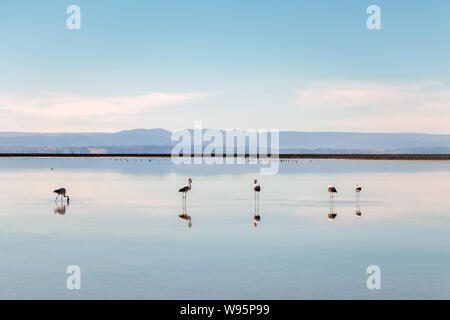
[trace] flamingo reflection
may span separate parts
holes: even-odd
[[[258,223],[259,223],[261,218],[259,214],[260,213],[255,213],[254,218],[254,227],[257,227]]]
[[[66,205],[62,203],[58,205],[57,205],[54,210],[54,213],[57,215],[61,216],[65,214],[66,212]]]
[[[192,227],[192,223],[191,220],[192,220],[191,216],[186,213],[184,213],[180,215],[179,216],[180,219],[188,222],[188,227],[190,228]]]

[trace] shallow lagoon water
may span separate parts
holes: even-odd
[[[0,160],[0,299],[325,299],[450,299],[450,161],[385,161],[303,160],[281,162],[279,173],[271,176],[261,176],[256,165],[174,165],[170,159],[94,158],[9,158]],[[194,185],[187,198],[187,212],[191,217],[192,227],[178,217],[181,212],[181,195],[177,192],[191,176]],[[81,266],[82,290],[67,290],[66,285],[66,268],[70,265]],[[381,269],[381,290],[368,290],[366,286],[366,267],[377,264]],[[253,224],[254,206],[253,177],[261,183],[260,210],[261,220],[256,228]],[[72,199],[65,211],[55,203],[53,190],[64,185]],[[329,205],[328,184],[334,184],[338,190],[334,203],[337,214],[335,221],[328,221]],[[355,184],[362,185],[360,205],[361,217],[355,217]]]

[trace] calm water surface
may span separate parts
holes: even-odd
[[[302,160],[281,163],[279,174],[271,176],[259,176],[259,167],[252,165],[174,165],[169,159],[0,159],[0,299],[89,299],[93,298],[120,299],[349,299],[433,298],[450,299],[450,162]],[[82,290],[66,290],[66,267],[77,264],[82,269]],[[374,264],[381,268],[381,290],[368,290],[366,286],[366,267]],[[194,185],[187,198],[187,209],[192,225],[181,219],[181,195],[177,192],[191,176]],[[252,188],[252,178],[257,178],[262,188],[260,196],[260,222],[254,227],[254,196]],[[55,204],[53,189],[65,185],[71,198],[70,205],[65,207]],[[329,205],[327,187],[333,183],[339,191],[335,199],[336,220],[328,221]],[[360,205],[361,217],[355,217],[355,183],[363,186]]]

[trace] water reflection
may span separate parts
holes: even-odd
[[[54,209],[54,213],[60,216],[65,215],[66,213],[66,205],[62,203],[61,204],[57,204],[57,205]],[[67,202],[67,206],[69,205]]]
[[[255,213],[254,218],[254,227],[257,227],[258,223],[259,223],[261,218],[260,217],[259,213]]]
[[[337,214],[338,213],[329,213],[328,216],[328,220],[332,221],[333,220],[336,218]]]
[[[191,216],[186,213],[184,213],[180,215],[179,216],[180,219],[188,222],[188,227],[190,228],[192,227],[192,223],[191,220],[192,220]]]
[[[48,160],[0,159],[0,220],[0,262],[0,299],[39,299],[77,298],[58,281],[48,281],[48,276],[67,267],[67,247],[76,259],[76,264],[101,271],[104,277],[94,277],[89,290],[82,292],[82,297],[89,299],[184,299],[188,293],[192,299],[217,298],[334,299],[338,288],[342,299],[406,298],[450,298],[449,286],[442,283],[450,264],[450,234],[449,162],[325,161],[302,161],[296,172],[288,168],[289,163],[283,163],[278,175],[257,178],[268,195],[263,204],[265,219],[262,225],[262,214],[256,205],[251,212],[251,193],[256,173],[245,166],[176,166],[167,161],[152,160],[151,165],[141,165],[140,161],[129,163],[124,169],[107,165],[107,159],[52,159]],[[361,279],[369,262],[367,257],[375,257],[375,264],[392,266],[392,274],[402,274],[403,281],[396,281],[395,290],[378,292],[376,297]],[[339,188],[339,220],[327,221],[324,214],[326,209],[325,187],[330,183]],[[190,176],[201,182],[187,193],[195,192],[195,207],[190,203],[189,214],[180,210],[178,189],[186,185]],[[54,213],[56,196],[48,186],[66,187],[71,198],[76,195],[76,205],[72,205]],[[355,217],[355,183],[364,183],[364,219]],[[191,214],[196,216],[196,231],[189,227],[192,222]],[[41,168],[33,168],[35,162],[44,162]],[[234,265],[239,272],[230,272],[230,265]],[[10,168],[1,165],[6,162],[15,164]],[[31,274],[28,269],[31,264],[36,271]],[[115,278],[114,284],[102,279]],[[267,275],[268,269],[280,271]],[[56,168],[51,177],[49,167]],[[180,261],[184,267],[180,274]]]

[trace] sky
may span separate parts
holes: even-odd
[[[156,1],[44,0],[38,1],[0,0],[0,131],[55,132],[110,132],[138,128],[162,128],[170,130],[194,127],[194,121],[201,121],[205,128],[273,129],[303,131],[389,132],[450,133],[450,0],[413,1],[350,0],[332,1],[199,0],[181,1]],[[369,5],[379,5],[381,12],[381,30],[369,30],[365,22],[369,16],[365,11]],[[76,4],[81,10],[81,29],[68,29],[66,8]]]

